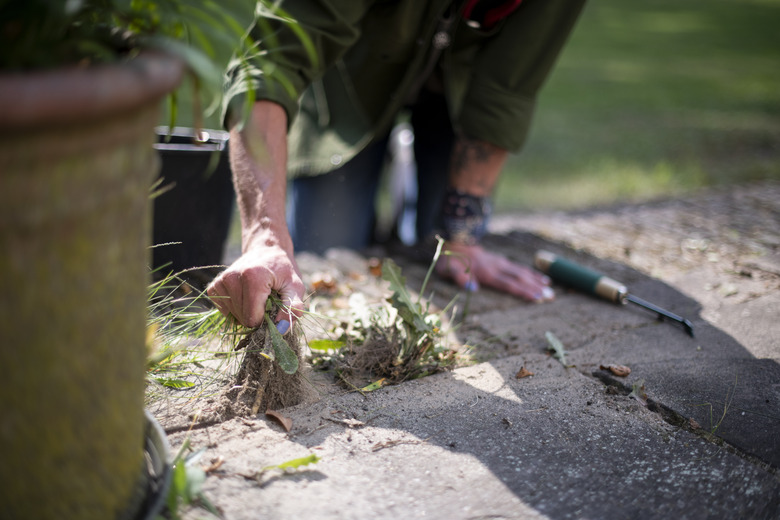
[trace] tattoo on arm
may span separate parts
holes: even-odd
[[[453,171],[461,171],[467,168],[474,163],[484,163],[489,160],[494,147],[485,142],[462,136],[456,141],[452,165]]]
[[[456,188],[482,196],[490,194],[502,167],[507,154],[506,150],[502,149],[484,141],[463,136],[459,136],[454,147],[450,165],[450,184]]]

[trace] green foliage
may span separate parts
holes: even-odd
[[[173,390],[188,390],[198,386],[196,382],[202,380],[207,372],[212,373],[216,377],[225,372],[225,367],[236,355],[232,351],[224,352],[223,343],[233,344],[239,336],[246,333],[247,329],[228,319],[205,302],[206,296],[191,289],[186,283],[171,275],[153,283],[148,287],[147,353],[147,377],[149,381]],[[153,400],[155,385],[150,385],[147,390],[147,400]],[[204,367],[206,362],[212,365],[208,371]]]
[[[780,148],[773,145],[780,137],[780,66],[780,35],[776,27],[780,14],[780,2],[759,0],[691,0],[684,2],[669,0],[635,3],[618,0],[589,1],[550,79],[542,89],[530,137],[522,152],[509,160],[496,195],[497,211],[583,208],[607,203],[673,196],[703,187],[780,178]]]
[[[311,454],[304,457],[294,459],[278,464],[264,467],[261,471],[264,472],[276,469],[284,471],[297,469],[310,464],[315,464],[322,459],[315,454]]]
[[[393,260],[388,258],[384,260],[382,268],[382,278],[390,283],[390,287],[393,292],[390,301],[402,320],[402,324],[408,333],[405,347],[401,351],[402,355],[416,344],[429,341],[435,332],[433,322],[439,323],[429,315],[419,302],[414,302],[406,286],[406,278],[402,275],[401,270]]]
[[[445,316],[454,304],[454,300],[443,310],[434,311],[429,302],[423,299],[423,293],[432,270],[442,251],[443,240],[441,241],[418,296],[413,298],[401,269],[392,259],[387,258],[382,261],[382,279],[387,282],[391,294],[386,300],[370,305],[362,293],[353,293],[349,299],[349,318],[345,326],[336,328],[340,336],[336,339],[316,339],[309,344],[313,351],[313,363],[318,366],[334,368],[343,381],[353,389],[365,392],[376,390],[385,385],[423,376],[443,369],[455,363],[456,353],[448,344],[444,328]],[[357,386],[345,378],[351,374],[382,378],[366,386]]]
[[[241,56],[242,68],[258,67],[284,84],[285,78],[266,63],[264,57],[271,43],[252,41],[247,30],[253,19],[255,1],[234,0],[0,0],[0,72],[25,72],[68,66],[80,66],[117,62],[134,56],[141,50],[160,50],[180,57],[188,66],[193,93],[173,96],[169,109],[169,121],[173,122],[179,113],[177,106],[182,101],[191,103],[195,126],[199,126],[203,116],[214,114],[222,103],[224,71],[231,55]],[[315,59],[312,42],[297,24],[273,0],[258,0],[265,10],[283,18],[301,40],[311,59]],[[208,101],[201,110],[200,98],[203,94]],[[251,95],[250,78],[246,78]]]
[[[327,352],[331,350],[337,350],[346,346],[346,342],[343,340],[319,339],[311,340],[308,345],[310,349],[317,351],[323,352]]]
[[[270,334],[273,351],[273,358],[279,365],[286,374],[293,374],[297,372],[299,365],[297,354],[291,349],[288,343],[280,333],[271,319],[267,311],[265,315],[265,320],[267,327],[267,333]]]
[[[251,344],[255,329],[244,327],[211,306],[206,295],[192,290],[189,286],[174,275],[170,275],[150,285],[148,291],[147,356],[147,379],[170,390],[190,390],[200,386],[204,379],[221,380],[230,376],[239,364],[234,362],[247,353],[247,345]],[[282,303],[277,293],[271,293],[266,304],[264,345],[254,347],[254,352],[275,362],[287,374],[295,374],[299,367],[299,357],[273,323],[273,318],[282,308]],[[155,384],[147,387],[147,400],[154,400]],[[202,395],[202,390],[195,394],[186,394],[191,397]]]
[[[177,520],[181,518],[181,509],[187,506],[193,505],[203,508],[219,518],[221,514],[202,493],[202,487],[206,479],[206,473],[199,465],[200,459],[205,450],[204,448],[185,457],[184,455],[190,448],[190,440],[187,438],[174,459],[172,466],[172,478],[166,502],[166,516],[158,516],[158,520],[166,518]]]

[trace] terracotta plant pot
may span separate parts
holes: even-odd
[[[0,357],[4,373],[0,381],[0,498],[1,516],[11,518],[133,518],[143,508],[146,465],[144,458],[145,425],[144,404],[146,299],[150,237],[149,190],[158,170],[158,159],[153,147],[160,100],[180,82],[184,67],[177,59],[162,55],[142,55],[123,64],[0,77]]]

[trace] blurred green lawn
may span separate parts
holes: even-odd
[[[622,0],[591,0],[541,95],[531,135],[523,151],[511,158],[496,192],[496,210],[572,209],[679,194],[702,187],[765,179],[780,179],[780,0],[649,0],[641,3]],[[178,124],[192,125],[186,109],[190,92],[186,87],[181,93],[182,104]],[[219,128],[218,116],[206,120],[206,127]],[[219,49],[219,53],[229,56],[229,49]]]
[[[707,0],[627,2],[623,0],[590,1],[541,97],[530,139],[522,153],[511,158],[497,191],[497,210],[569,209],[679,194],[696,188],[780,177],[780,0]]]

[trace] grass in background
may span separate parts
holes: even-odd
[[[518,210],[573,209],[622,201],[633,201],[678,194],[703,187],[780,178],[780,22],[780,0],[653,1],[641,3],[610,0],[590,1],[554,72],[542,92],[531,135],[523,152],[510,160],[497,193],[496,206],[499,211]]]
[[[710,0],[627,2],[620,0],[592,0],[586,8],[548,83],[543,87],[530,137],[522,153],[511,157],[496,194],[497,211],[575,209],[621,201],[635,201],[683,193],[703,187],[780,178],[780,16],[780,0]],[[218,111],[205,121],[206,128],[220,128]],[[186,110],[180,111],[178,125],[192,126]],[[230,49],[217,46],[216,51],[227,65]],[[178,92],[183,100],[192,97],[189,84]],[[244,15],[251,20],[251,5]]]

